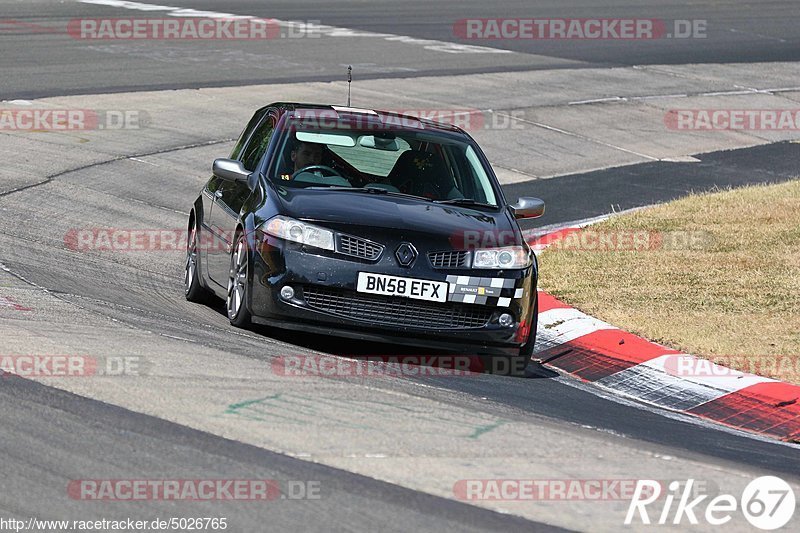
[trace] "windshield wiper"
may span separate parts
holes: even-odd
[[[378,187],[356,187],[334,186],[325,186],[321,187],[305,187],[308,189],[326,189],[350,192],[364,192],[372,194],[387,195],[410,198],[428,201],[432,201],[429,198],[390,190]]]
[[[455,198],[453,199],[439,200],[435,200],[432,202],[439,204],[459,205],[481,207],[496,209],[495,208],[499,207],[496,205],[480,202],[470,198]]]
[[[376,188],[360,187],[352,187],[340,186],[332,185],[334,186],[318,187],[308,187],[315,189],[331,189],[340,191],[355,192],[366,192],[376,194],[385,194],[389,192],[385,189]]]

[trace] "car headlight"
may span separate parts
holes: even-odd
[[[266,233],[279,238],[327,250],[334,250],[334,234],[332,231],[287,217],[279,215],[274,217],[262,225],[261,230]]]
[[[529,253],[527,249],[521,246],[511,246],[506,247],[487,249],[479,249],[474,251],[473,256],[472,268],[479,269],[513,269],[526,268],[531,265],[531,261]]]

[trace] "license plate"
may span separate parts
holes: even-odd
[[[449,284],[446,282],[426,280],[360,272],[358,276],[357,291],[364,293],[406,297],[415,299],[438,302],[447,302]]]

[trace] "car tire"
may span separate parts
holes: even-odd
[[[233,247],[231,252],[231,256],[226,304],[226,308],[229,320],[232,325],[242,328],[248,327],[251,322],[251,315],[247,305],[249,293],[249,284],[248,280],[249,268],[247,239],[243,233],[237,232]]]
[[[208,303],[211,298],[211,293],[202,285],[198,250],[199,230],[194,220],[188,232],[187,240],[186,257],[184,270],[185,276],[184,283],[185,293],[185,297],[188,301],[196,303]]]

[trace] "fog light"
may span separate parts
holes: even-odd
[[[281,298],[285,300],[290,300],[294,297],[295,293],[294,289],[290,286],[286,285],[281,288],[280,293]]]
[[[502,313],[499,317],[498,321],[501,326],[506,327],[513,325],[514,321],[514,319],[512,315],[507,313]]]

